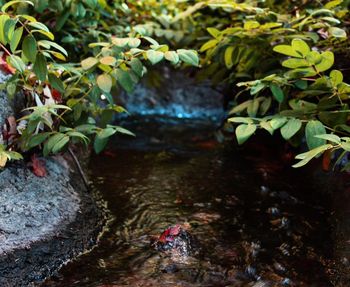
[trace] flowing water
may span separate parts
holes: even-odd
[[[330,281],[332,257],[332,243],[330,223],[330,209],[326,196],[321,197],[306,170],[294,170],[283,165],[280,157],[268,148],[261,147],[252,153],[237,152],[233,148],[217,144],[213,137],[214,127],[208,124],[183,120],[150,121],[133,121],[129,127],[139,135],[136,139],[117,139],[104,154],[92,158],[90,168],[93,184],[107,204],[110,218],[108,227],[96,248],[63,267],[58,274],[42,285],[51,287],[98,286],[250,286],[258,287],[277,286],[332,286]],[[179,224],[195,237],[197,253],[191,256],[179,258],[155,250],[152,244],[166,228]]]

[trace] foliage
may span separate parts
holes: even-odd
[[[348,151],[349,137],[340,138],[333,134],[327,134],[327,129],[333,133],[349,133],[350,127],[346,124],[349,113],[349,103],[350,85],[343,81],[343,74],[338,70],[332,70],[327,76],[326,72],[334,65],[334,54],[330,51],[320,51],[312,50],[302,39],[293,39],[290,45],[277,45],[272,50],[290,57],[282,62],[282,66],[290,69],[280,75],[272,74],[262,79],[258,80],[240,83],[237,85],[246,87],[254,98],[242,103],[231,110],[231,114],[247,112],[248,117],[232,117],[227,121],[240,124],[236,129],[236,136],[239,143],[243,143],[254,133],[257,128],[261,128],[267,131],[272,135],[274,131],[279,129],[282,136],[285,140],[296,140],[299,144],[303,133],[310,151],[298,155],[296,159],[302,160],[293,167],[303,166],[313,158],[328,150],[333,152],[341,148]],[[270,109],[274,100],[278,106],[278,112],[272,115],[264,116]],[[327,141],[332,142],[327,145]]]
[[[19,90],[23,94],[27,107],[22,111],[23,115],[18,121],[17,133],[8,138],[3,137],[3,143],[7,145],[9,150],[6,154],[8,158],[16,158],[16,154],[11,150],[16,149],[22,152],[26,152],[34,148],[42,148],[45,155],[62,151],[68,146],[70,142],[87,144],[93,139],[95,152],[102,151],[110,137],[117,132],[129,135],[134,135],[122,127],[110,125],[114,113],[126,112],[123,108],[115,104],[112,94],[116,95],[120,89],[130,92],[147,71],[146,65],[154,65],[162,61],[167,61],[178,67],[182,63],[198,66],[198,56],[194,50],[177,49],[176,51],[170,50],[168,46],[160,44],[154,39],[135,32],[131,35],[121,33],[122,37],[104,35],[104,40],[91,43],[87,45],[90,50],[79,57],[80,63],[63,63],[69,59],[68,51],[55,41],[55,37],[48,27],[53,24],[39,22],[35,17],[19,12],[32,11],[29,7],[33,6],[35,12],[43,12],[52,1],[40,1],[36,7],[31,1],[17,0],[8,2],[2,6],[0,18],[0,47],[4,51],[5,67],[14,75],[3,86],[12,98]],[[76,4],[81,14],[75,16],[83,20],[85,13],[94,13],[93,7],[101,6],[101,9],[108,9],[107,4],[103,6],[103,1],[85,1],[84,4],[71,1],[64,1],[60,3],[55,3],[69,9],[69,18],[72,12],[70,5]],[[44,13],[37,18],[44,19],[48,14]],[[53,11],[59,8],[54,5],[48,10]],[[90,39],[83,32],[84,41]],[[96,18],[99,24],[104,22]],[[54,29],[58,30],[57,23]]]

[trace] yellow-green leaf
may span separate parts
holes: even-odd
[[[23,33],[23,27],[19,27],[21,28],[16,29],[13,34],[10,44],[10,48],[12,52],[15,52],[20,41]]]
[[[110,75],[106,74],[102,74],[97,77],[97,84],[102,91],[109,93],[111,91],[112,85],[112,79]]]
[[[84,70],[88,70],[94,66],[99,62],[98,59],[97,59],[93,57],[89,57],[81,61],[81,65]]]

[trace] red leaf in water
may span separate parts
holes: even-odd
[[[31,157],[31,162],[32,170],[35,175],[39,177],[45,177],[47,174],[46,165],[45,167],[45,162],[42,160],[37,158],[35,154]]]
[[[170,232],[170,228],[167,229],[163,232],[159,238],[159,241],[163,243],[165,243],[167,240],[168,235],[169,237]]]
[[[180,225],[176,225],[175,227],[170,227],[169,230],[169,234],[173,236],[177,236],[179,233],[181,228]]]
[[[161,235],[158,240],[159,241],[163,243],[164,243],[175,240],[174,239],[174,236],[177,236],[180,232],[181,228],[180,225],[175,225],[177,226],[167,228]]]

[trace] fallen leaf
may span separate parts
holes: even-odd
[[[31,157],[31,162],[30,164],[32,168],[33,173],[37,176],[40,177],[45,177],[47,174],[46,166],[44,160],[40,159],[37,158],[35,154]]]

